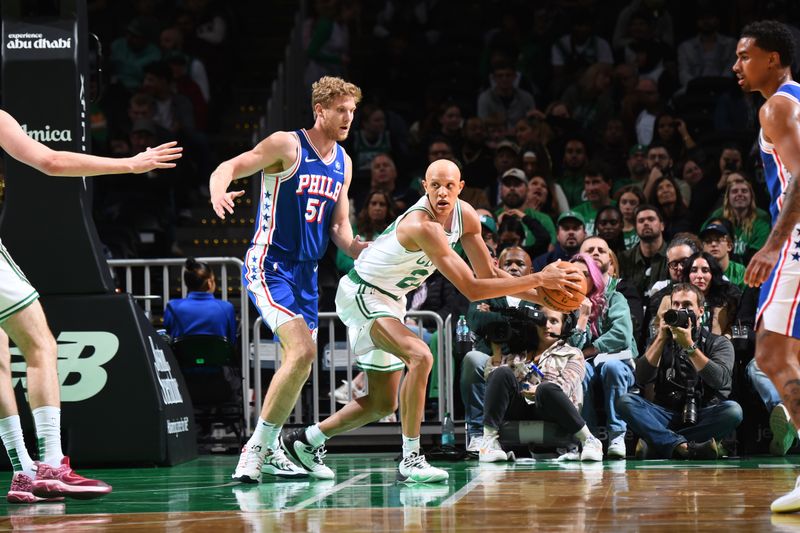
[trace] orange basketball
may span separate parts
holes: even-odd
[[[568,313],[579,308],[585,297],[588,287],[585,278],[581,278],[581,283],[582,287],[580,291],[575,290],[571,290],[572,296],[570,297],[566,292],[556,289],[542,288],[538,288],[537,291],[541,297],[543,305],[551,309],[564,313]]]

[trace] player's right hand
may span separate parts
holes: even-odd
[[[559,261],[547,265],[540,273],[541,287],[550,289],[563,290],[569,293],[570,298],[572,295],[571,290],[579,291],[584,288],[581,283],[584,279],[584,274],[578,267],[571,263]]]
[[[234,205],[234,200],[239,197],[245,194],[245,190],[238,191],[224,192],[221,194],[211,194],[211,202],[213,210],[220,219],[225,219],[225,212],[233,215]]]
[[[754,254],[748,265],[744,276],[744,280],[747,285],[751,287],[758,287],[766,281],[778,261],[780,253],[780,249],[774,249],[765,245]]]

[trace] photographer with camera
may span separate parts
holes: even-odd
[[[711,333],[700,325],[699,319],[705,311],[705,297],[697,287],[688,283],[677,283],[673,288],[671,295],[671,309],[661,312],[658,332],[643,356],[637,359],[635,374],[637,384],[642,387],[651,383],[655,384],[654,402],[635,394],[626,394],[616,401],[616,411],[640,438],[641,450],[637,445],[637,457],[653,458],[716,459],[718,455],[717,440],[732,432],[742,421],[742,408],[735,402],[727,399],[731,392],[734,351],[729,339]]]
[[[501,312],[508,309],[531,308],[531,303],[509,296],[471,302],[466,317],[469,328],[475,337],[474,348],[466,353],[462,362],[460,381],[461,396],[464,403],[467,435],[467,453],[478,455],[483,434],[483,412],[486,383],[484,371],[496,348],[503,354],[511,353],[508,343],[498,343],[493,347],[489,339],[494,324],[503,324],[508,321]],[[498,260],[498,267],[514,277],[520,277],[531,273],[531,258],[521,247],[515,246],[504,249]]]
[[[566,344],[563,332],[566,315],[549,309],[518,308],[501,310],[507,320],[491,323],[486,334],[493,351],[491,360],[484,369],[486,384],[483,420],[483,434],[479,454],[480,462],[492,462],[513,460],[513,453],[506,453],[499,444],[499,429],[506,420],[541,420],[555,423],[581,443],[582,449],[580,456],[581,461],[602,461],[602,444],[590,431],[580,414],[584,360],[579,350]],[[499,342],[508,343],[512,353],[503,354]]]

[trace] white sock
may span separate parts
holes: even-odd
[[[483,429],[483,433],[484,437],[495,437],[500,433],[497,429],[486,426],[484,426]]]
[[[582,444],[586,442],[592,435],[586,424],[581,429],[574,434],[575,436]]]
[[[25,446],[19,415],[13,415],[0,420],[0,437],[6,449],[13,468],[14,472],[22,471],[31,477],[35,477],[34,464]]]
[[[43,406],[32,410],[36,430],[39,455],[39,460],[52,466],[59,467],[64,456],[61,447],[60,420],[60,408],[51,406]]]
[[[323,433],[318,424],[316,424],[308,427],[305,431],[305,437],[308,443],[314,448],[322,446],[329,438]]]
[[[278,440],[282,427],[274,425],[260,418],[253,434],[247,442],[247,446],[260,445],[264,451],[268,448],[274,450],[279,446]]]
[[[403,457],[405,458],[409,456],[413,453],[418,453],[420,448],[420,437],[408,437],[404,435],[402,436],[403,442]]]

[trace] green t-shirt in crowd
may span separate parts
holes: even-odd
[[[595,235],[595,220],[599,209],[595,209],[589,201],[586,201],[572,209],[576,212],[582,215],[585,221],[585,225],[586,235],[589,236]],[[616,205],[615,201],[611,199],[610,205]]]
[[[528,216],[540,222],[550,235],[550,243],[555,245],[556,239],[556,230],[554,222],[550,216],[541,212],[527,207],[523,212]],[[532,247],[535,243],[535,238],[528,228],[528,227],[523,224],[525,231],[525,240],[524,247]],[[495,218],[499,220],[499,216],[506,210],[503,207],[495,211]]]
[[[745,266],[740,263],[733,261],[729,261],[728,267],[724,273],[725,277],[733,284],[744,290],[746,287],[744,280]]]

